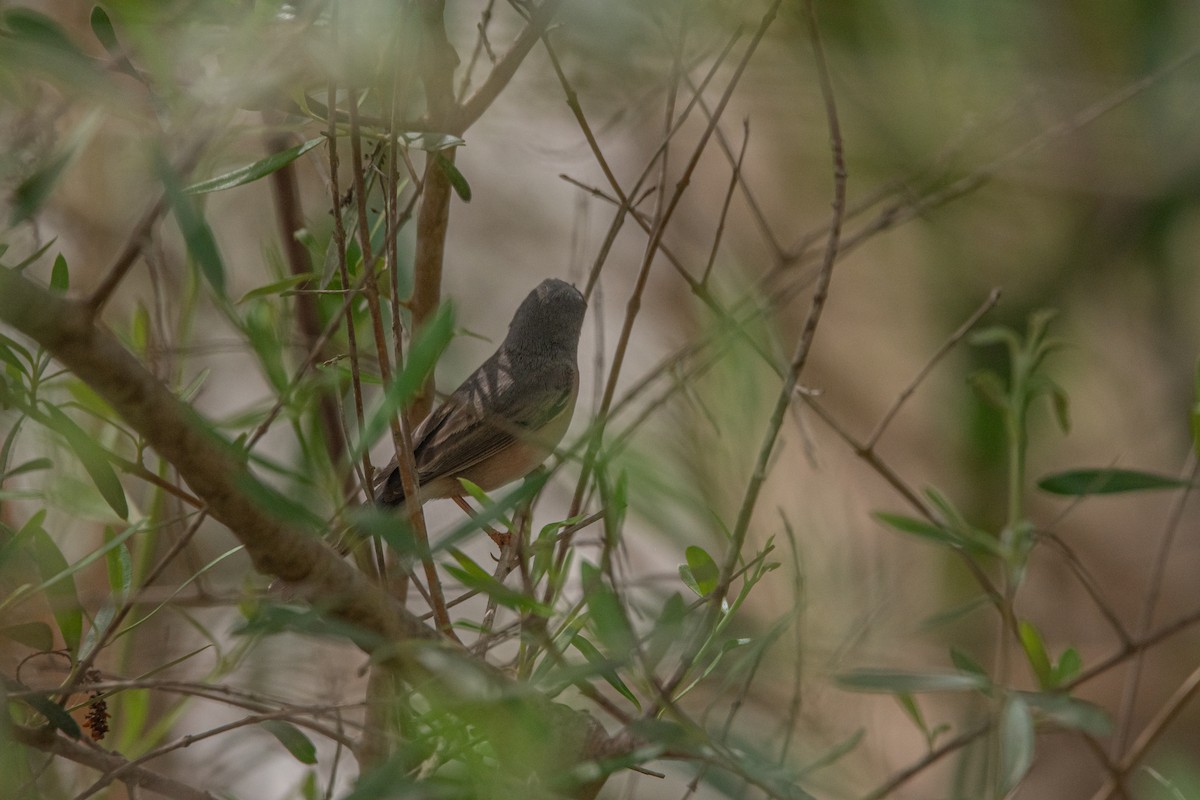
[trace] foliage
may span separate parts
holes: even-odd
[[[1197,671],[1177,684],[1144,730],[1134,712],[1144,657],[1200,621],[1194,609],[1161,628],[1153,623],[1176,528],[1195,477],[1121,465],[1081,466],[1061,443],[1073,425],[1067,368],[1077,337],[1052,338],[1053,312],[1028,311],[1023,328],[981,324],[998,299],[994,292],[911,378],[865,442],[849,434],[842,409],[803,382],[821,369],[884,384],[832,344],[847,257],[862,242],[955,201],[960,209],[1022,146],[997,161],[962,152],[911,176],[878,175],[887,190],[847,203],[847,173],[873,163],[840,70],[868,25],[821,3],[615,5],[610,13],[549,0],[479,9],[478,27],[438,4],[361,2],[331,4],[104,3],[77,20],[13,6],[0,13],[0,90],[14,101],[2,118],[12,142],[2,166],[10,201],[0,259],[0,676],[0,776],[28,797],[91,797],[120,782],[172,797],[261,795],[260,765],[285,763],[291,783],[265,794],[304,797],[592,797],[628,777],[636,795],[809,797],[1032,796],[1058,736],[1085,743],[1098,760],[1101,797],[1142,781],[1167,797],[1195,781],[1196,764],[1153,755],[1153,746],[1200,684]],[[472,344],[466,333],[503,329],[452,296],[454,285],[525,286],[505,263],[463,267],[470,209],[492,201],[522,224],[497,165],[471,158],[503,134],[478,122],[521,111],[506,154],[542,147],[535,98],[510,86],[518,74],[565,105],[593,178],[564,177],[610,221],[600,238],[580,231],[575,278],[589,300],[596,357],[579,359],[594,395],[545,469],[492,496],[464,481],[471,515],[371,507],[372,476],[435,403],[434,379]],[[798,511],[790,492],[821,470],[802,472],[792,435],[812,437],[823,451],[857,458],[892,494],[871,497],[874,520],[901,537],[868,536],[945,582],[924,625],[846,624],[830,643],[843,611],[883,586],[814,552],[828,522]],[[816,200],[784,209],[820,223],[790,248],[751,187],[753,167],[790,175],[790,155],[735,142],[730,107],[753,98],[764,51],[806,47],[814,138],[829,142]],[[962,343],[979,369],[949,393],[987,433],[1004,473],[935,489],[911,460],[896,468],[880,442],[931,370],[963,377]],[[1072,509],[1144,496],[1176,505],[1149,579],[1136,584],[1143,618],[1132,628],[1064,531]],[[139,204],[107,269],[64,222],[80,171],[99,168],[111,136],[122,140]],[[646,371],[653,284],[668,269],[687,319],[680,346]],[[1076,628],[1037,585],[1041,573],[1060,566],[1107,629]],[[271,205],[248,257],[233,209]],[[1129,664],[1123,701],[1095,692],[1095,680]],[[99,181],[82,183],[97,214],[116,204]],[[558,274],[541,243],[530,249],[542,273]],[[1185,449],[1198,450],[1197,389]],[[64,112],[60,129],[40,125],[48,103]],[[640,243],[623,271],[623,241],[637,228]],[[875,646],[877,630],[913,648]],[[489,228],[499,260],[508,228]],[[1052,496],[1074,504],[1055,516]]]

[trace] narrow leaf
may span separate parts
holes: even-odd
[[[265,285],[249,291],[237,300],[237,304],[241,304],[253,299],[280,294],[310,280],[315,280],[318,276],[314,273],[304,273],[302,274],[289,276],[283,279],[269,283]]]
[[[919,673],[882,669],[858,669],[839,674],[835,680],[845,688],[857,691],[897,694],[907,693],[975,691],[988,688],[990,684],[984,677],[976,674],[956,673]]]
[[[121,51],[111,19],[105,10],[97,4],[92,10],[90,18],[90,26],[97,39],[110,55],[117,55]]]
[[[1032,669],[1042,688],[1052,688],[1054,681],[1053,670],[1040,633],[1032,623],[1026,620],[1018,622],[1018,634]]]
[[[623,658],[631,652],[635,643],[635,637],[615,592],[606,584],[598,580],[587,592],[586,600],[590,614],[590,622],[598,637],[610,655]]]
[[[277,739],[294,758],[301,763],[310,765],[317,763],[315,746],[309,737],[294,725],[283,720],[264,720],[258,725]]]
[[[475,589],[487,595],[503,606],[549,618],[552,613],[551,609],[538,602],[535,598],[505,585],[456,548],[450,548],[449,552],[458,562],[460,566],[445,564],[444,569],[469,588]]]
[[[192,198],[186,194],[180,183],[178,174],[159,151],[155,156],[158,175],[164,187],[166,197],[175,216],[189,253],[195,261],[205,279],[221,297],[226,293],[226,271],[213,232]]]
[[[439,167],[446,176],[455,192],[465,202],[469,203],[473,197],[470,186],[466,179],[452,161],[439,153],[435,153],[434,157]]]
[[[36,514],[17,536],[21,538],[28,537],[27,541],[43,582],[42,587],[64,642],[70,654],[77,654],[82,634],[82,612],[70,566],[55,542],[41,526]]]
[[[1097,705],[1061,693],[1020,693],[1022,697],[1028,705],[1063,727],[1084,732],[1093,736],[1103,737],[1112,734],[1112,722],[1105,710]]]
[[[44,408],[49,426],[63,437],[79,459],[106,503],[122,519],[128,519],[128,507],[124,490],[110,463],[106,452],[91,436],[55,405],[45,403]]]
[[[63,153],[49,160],[17,185],[12,194],[12,209],[9,222],[11,227],[34,217],[49,198],[71,160],[71,153]]]
[[[685,554],[690,572],[699,594],[703,597],[708,595],[716,588],[719,578],[719,569],[715,561],[704,549],[694,545],[686,548]]]
[[[351,459],[355,460],[382,435],[390,420],[413,397],[423,384],[453,335],[453,311],[450,305],[444,303],[436,313],[415,335],[403,370],[393,378],[386,390],[381,404],[365,422],[358,441],[352,450]]]
[[[324,142],[325,137],[316,137],[296,146],[274,153],[267,157],[253,163],[212,178],[192,184],[183,191],[189,194],[198,194],[219,191],[251,183],[277,171]]]
[[[61,252],[56,258],[52,267],[50,279],[50,288],[54,293],[64,294],[69,290],[69,272],[67,263]]]
[[[1044,491],[1055,494],[1070,496],[1080,496],[1163,489],[1185,488],[1190,485],[1188,481],[1168,476],[1139,471],[1110,468],[1080,469],[1053,474],[1038,481],[1038,487]]]
[[[1068,647],[1063,653],[1058,662],[1054,670],[1055,676],[1055,685],[1060,686],[1075,678],[1082,669],[1082,663],[1080,655],[1074,647]]]
[[[53,648],[53,632],[47,624],[42,622],[27,622],[7,626],[0,629],[0,636],[14,641],[39,652],[47,652]]]
[[[1,479],[5,480],[26,473],[48,469],[53,466],[53,462],[47,458],[36,458],[19,465],[4,473]]]
[[[641,706],[636,696],[632,691],[621,679],[615,669],[616,664],[605,658],[591,642],[581,635],[575,635],[571,641],[572,646],[581,653],[590,664],[600,668],[602,677],[616,690],[632,703],[640,710]]]
[[[47,696],[40,694],[24,695],[22,700],[36,711],[44,716],[49,724],[72,739],[81,739],[83,734],[77,722],[60,706]]]
[[[1003,770],[1001,794],[1007,795],[1024,777],[1032,765],[1035,746],[1035,730],[1031,712],[1025,701],[1020,696],[1011,696],[1006,704],[1001,721],[1001,741]]]
[[[897,531],[914,535],[939,544],[948,545],[955,548],[961,547],[962,542],[944,527],[904,515],[882,512],[877,512],[872,515],[881,522]]]

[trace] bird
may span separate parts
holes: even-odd
[[[461,498],[464,492],[458,478],[465,478],[488,492],[525,476],[545,461],[564,436],[573,415],[579,385],[578,344],[587,305],[582,293],[568,282],[548,278],[533,289],[517,309],[499,348],[414,430],[412,442],[419,502],[440,498]],[[400,507],[407,502],[396,457],[379,471],[373,486],[377,506]]]

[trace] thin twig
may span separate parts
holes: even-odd
[[[1197,667],[1162,706],[1117,766],[1118,775],[1123,778],[1146,756],[1149,750],[1175,719],[1184,709],[1200,688],[1200,667]],[[1108,800],[1114,793],[1123,788],[1120,781],[1110,778],[1103,787],[1093,795],[1093,800]]]
[[[73,741],[46,730],[35,730],[18,725],[10,725],[9,732],[15,742],[108,774],[121,772],[120,780],[132,791],[137,787],[143,788],[174,800],[217,800],[217,795],[198,789],[175,779],[140,766],[131,766],[132,762],[119,755],[81,741]]]
[[[807,6],[813,48],[829,129],[833,179],[832,219],[823,264],[789,370],[780,389],[734,524],[731,531],[729,548],[721,568],[719,579],[709,598],[705,622],[699,630],[711,629],[727,597],[749,530],[751,519],[768,472],[768,465],[787,411],[793,401],[799,378],[806,364],[828,295],[834,265],[837,259],[842,217],[845,208],[846,172],[840,127],[832,85],[826,66],[814,5],[810,1]],[[677,670],[664,685],[663,694],[669,697],[691,670],[705,640],[698,635],[681,658]],[[768,9],[749,49],[764,35],[780,4],[776,2]],[[716,110],[710,125],[711,130],[723,109],[726,96]]]
[[[1187,457],[1188,465],[1183,469],[1188,484],[1175,498],[1166,520],[1156,554],[1141,615],[1134,635],[1139,638],[1150,629],[1158,606],[1158,602],[1163,586],[1168,559],[1182,519],[1183,512],[1200,472],[1200,464],[1193,449],[1189,449]],[[1114,758],[1120,755],[1126,745],[1137,697],[1144,662],[1143,653],[1139,652],[1135,657],[1124,682],[1122,699],[1115,733],[1113,737],[1110,753]]]
[[[606,417],[615,395],[616,387],[631,340],[632,329],[641,307],[641,299],[648,280],[650,268],[660,247],[665,230],[690,182],[691,177],[719,119],[723,113],[749,62],[775,16],[782,0],[775,0],[763,16],[757,29],[728,83],[720,99],[715,111],[684,169],[671,199],[664,209],[645,248],[643,259],[634,287],[626,306],[626,312],[610,367],[599,412],[584,460],[569,516],[578,514],[582,506],[584,492],[591,474],[590,465],[594,463],[602,438]],[[555,555],[555,567],[559,568],[565,560],[569,540],[564,540]],[[548,597],[552,587],[547,585]]]
[[[735,162],[732,166],[730,181],[724,198],[708,260],[700,280],[701,284],[707,286],[712,272],[722,239],[728,212],[735,189],[742,180],[742,166],[749,139],[749,119],[744,119],[743,124],[743,138],[741,147]]]
[[[142,216],[129,235],[124,246],[105,273],[105,278],[83,305],[88,317],[96,317],[132,267],[150,239],[152,230],[168,208],[165,190]],[[187,174],[194,168],[207,141],[207,137],[201,137],[192,143],[174,168],[177,174]]]
[[[999,301],[1001,290],[994,287],[985,300],[951,336],[947,338],[894,401],[892,405],[880,420],[864,445],[865,450],[873,450],[892,420],[906,401],[915,391],[920,384],[937,363],[967,335],[983,316],[987,314]]]
[[[987,734],[991,729],[991,723],[989,722],[968,730],[933,749],[920,759],[905,769],[893,774],[886,782],[865,795],[859,800],[881,800],[946,756],[969,745]]]

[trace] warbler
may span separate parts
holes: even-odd
[[[579,387],[577,356],[579,338],[587,304],[581,292],[563,280],[549,279],[542,281],[520,304],[498,349],[416,428],[412,440],[420,502],[463,495],[461,477],[489,491],[527,475],[547,458],[564,436],[573,414]],[[378,472],[374,487],[377,504],[397,507],[406,501],[396,457]]]

